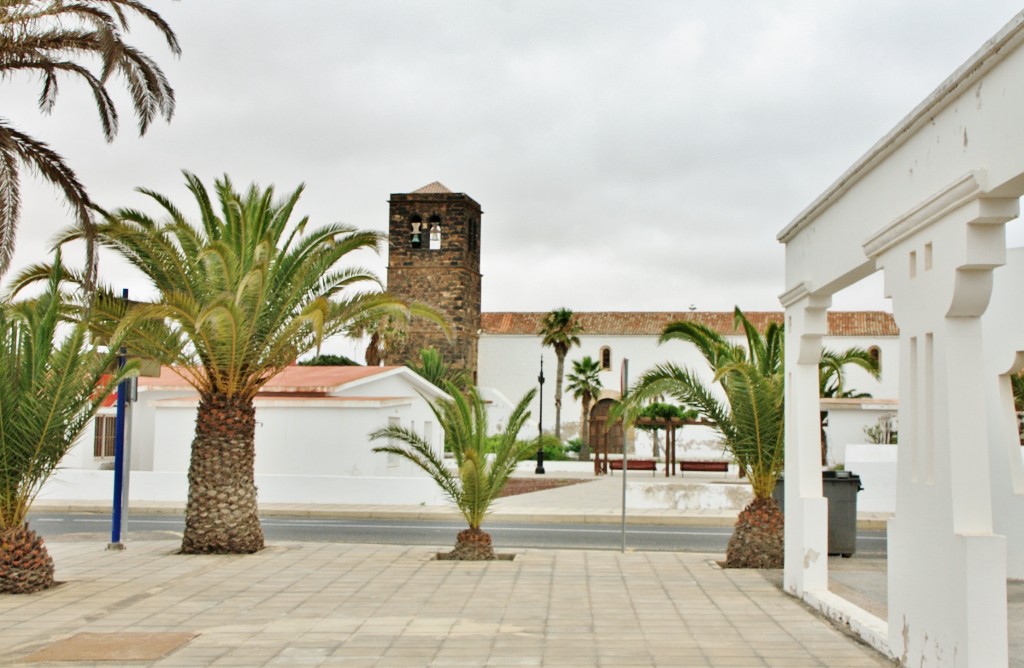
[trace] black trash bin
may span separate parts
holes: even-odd
[[[828,552],[830,556],[838,555],[847,558],[853,555],[856,550],[857,526],[857,494],[862,488],[859,476],[849,471],[822,471],[823,496],[828,500]],[[784,478],[780,477],[772,496],[785,513],[784,500]]]

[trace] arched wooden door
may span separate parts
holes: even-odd
[[[608,473],[608,463],[608,454],[622,454],[625,439],[623,425],[621,419],[608,428],[608,415],[615,402],[611,399],[606,399],[599,400],[590,411],[590,441],[595,463],[595,473]]]

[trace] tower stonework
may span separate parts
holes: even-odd
[[[419,362],[419,349],[432,346],[440,351],[445,362],[452,367],[467,370],[475,382],[477,367],[477,349],[481,308],[480,237],[482,211],[479,204],[464,193],[454,193],[437,181],[410,193],[390,195],[389,252],[387,290],[402,299],[428,304],[443,314],[451,326],[451,339],[435,324],[419,318],[411,322],[405,340],[396,346],[395,354],[389,357],[389,364]]]

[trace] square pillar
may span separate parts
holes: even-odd
[[[1017,215],[1017,199],[984,198],[978,173],[964,176],[875,235],[865,245],[865,251],[884,270],[886,294],[893,299],[894,316],[900,329],[900,431],[897,480],[896,514],[889,526],[889,638],[891,650],[907,666],[1007,666],[1006,585],[1005,539],[993,533],[993,524],[986,391],[990,378],[986,370],[981,320],[990,300],[993,269],[1005,263],[1004,223]]]
[[[827,531],[828,527],[827,501],[822,495],[820,425],[819,367],[823,338],[827,332],[827,311],[832,298],[813,295],[804,283],[779,297],[785,307],[786,348],[785,353],[785,558],[784,587],[787,592],[800,597],[809,591],[828,591]]]

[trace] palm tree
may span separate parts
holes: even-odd
[[[366,317],[353,324],[350,331],[353,338],[360,338],[369,337],[364,356],[366,365],[372,367],[387,365],[390,357],[394,351],[407,337],[407,331],[405,319],[389,315],[382,316],[376,313],[368,313]]]
[[[542,346],[554,348],[557,360],[555,391],[555,436],[561,442],[560,426],[562,389],[564,372],[564,360],[571,347],[580,345],[579,334],[583,332],[582,326],[576,321],[573,311],[566,308],[560,308],[552,311],[544,316],[539,333],[542,337]]]
[[[45,291],[38,299],[0,305],[0,424],[0,593],[31,593],[53,586],[54,565],[42,540],[25,522],[30,506],[43,485],[93,417],[102,402],[131,370],[128,366],[112,372],[121,334],[115,334],[106,352],[99,352],[87,344],[87,326],[82,322],[71,324],[62,321],[70,314],[59,290],[62,272],[59,253]]]
[[[118,131],[119,117],[107,85],[115,73],[121,75],[131,98],[140,133],[144,134],[158,115],[170,121],[175,105],[174,93],[161,69],[150,57],[124,41],[124,36],[129,30],[128,17],[135,13],[160,31],[174,55],[181,53],[176,36],[160,15],[137,0],[6,0],[0,4],[0,78],[9,78],[21,73],[38,75],[43,85],[37,104],[45,115],[55,106],[60,78],[66,76],[84,82],[92,93],[105,139],[111,142]],[[13,252],[20,208],[19,185],[19,164],[26,166],[57,187],[69,204],[90,245],[88,278],[92,278],[93,266],[91,201],[84,187],[62,157],[45,144],[16,129],[5,120],[0,120],[0,277],[8,269]],[[101,65],[97,73],[84,64],[95,60]]]
[[[645,372],[630,391],[627,401],[634,408],[624,413],[636,415],[644,403],[665,394],[696,410],[706,422],[721,434],[726,446],[750,480],[755,498],[740,514],[727,550],[727,564],[732,567],[779,568],[783,559],[783,516],[771,494],[783,468],[784,439],[783,368],[784,334],[781,326],[771,322],[762,334],[737,307],[734,312],[734,328],[744,330],[747,347],[731,343],[716,331],[699,323],[684,321],[668,324],[659,341],[681,340],[696,346],[710,366],[721,393],[712,390],[700,374],[672,363],[661,364]]]
[[[592,402],[600,395],[602,388],[600,377],[601,368],[600,364],[589,356],[573,362],[573,370],[567,377],[569,382],[568,387],[574,398],[581,401],[582,405],[581,414],[581,435],[582,445],[580,451],[580,460],[589,461],[591,452],[589,443],[590,439],[590,425],[589,415]]]
[[[637,415],[634,424],[638,428],[652,433],[653,441],[653,456],[656,460],[661,456],[659,450],[658,432],[662,429],[666,429],[666,449],[669,442],[669,431],[674,432],[681,427],[683,422],[697,418],[697,412],[693,410],[685,410],[672,404],[656,401],[643,407]],[[670,452],[665,453],[666,469],[672,465],[669,459]]]
[[[499,435],[489,437],[486,406],[475,387],[462,394],[455,386],[447,384],[450,398],[437,400],[430,405],[438,423],[444,431],[445,449],[453,454],[457,470],[453,471],[433,446],[412,429],[398,425],[390,425],[372,432],[371,439],[388,439],[389,445],[375,447],[373,452],[393,454],[409,460],[426,472],[458,507],[469,526],[458,534],[454,550],[447,555],[450,560],[491,560],[495,558],[491,537],[480,528],[494,500],[498,497],[521,458],[538,446],[534,441],[517,441],[519,431],[529,416],[528,407],[536,392],[533,388],[520,400],[510,415],[507,425]]]
[[[443,357],[437,349],[432,347],[425,347],[420,349],[420,365],[409,365],[410,369],[437,387],[444,389],[449,384],[459,391],[464,390],[469,384],[468,374],[465,370],[453,368],[443,361]]]
[[[644,373],[628,396],[635,412],[643,402],[665,394],[698,411],[699,415],[722,435],[726,447],[749,478],[755,499],[741,512],[727,550],[727,564],[733,567],[777,568],[783,565],[783,517],[771,495],[784,466],[784,330],[778,323],[769,323],[762,334],[737,307],[734,312],[734,328],[743,330],[747,346],[734,345],[709,327],[686,321],[671,323],[665,329],[659,341],[679,340],[696,345],[714,373],[713,382],[719,385],[721,395],[712,391],[699,374],[671,363],[659,365]],[[853,349],[842,353],[824,352],[821,378],[833,380],[823,385],[845,392],[843,368],[846,364],[866,365],[861,354]]]
[[[851,365],[861,368],[874,378],[879,379],[881,371],[878,359],[865,349],[858,347],[852,347],[842,351],[823,350],[819,367],[819,393],[821,398],[869,398],[871,394],[846,389],[846,367]],[[826,467],[828,458],[828,447],[825,429],[828,412],[823,410],[820,413],[821,464]]]
[[[217,210],[202,182],[186,172],[187,185],[201,211],[198,222],[190,222],[165,196],[141,189],[166,212],[166,218],[159,222],[137,210],[123,209],[107,214],[97,230],[100,244],[116,252],[148,277],[160,295],[154,303],[125,307],[121,300],[98,299],[93,309],[112,323],[124,318],[133,325],[133,342],[140,354],[170,364],[199,391],[199,404],[189,472],[189,491],[182,551],[186,553],[251,553],[263,547],[254,480],[254,397],[264,384],[303,354],[318,348],[324,338],[347,331],[354,322],[364,322],[367,314],[436,314],[415,306],[409,307],[380,291],[378,277],[365,269],[336,267],[353,251],[379,248],[383,235],[338,224],[307,230],[307,217],[293,223],[292,215],[303,188],[278,201],[273,187],[262,189],[253,184],[244,195],[236,191],[227,176],[216,182]],[[72,229],[65,238],[76,239],[82,232]]]

